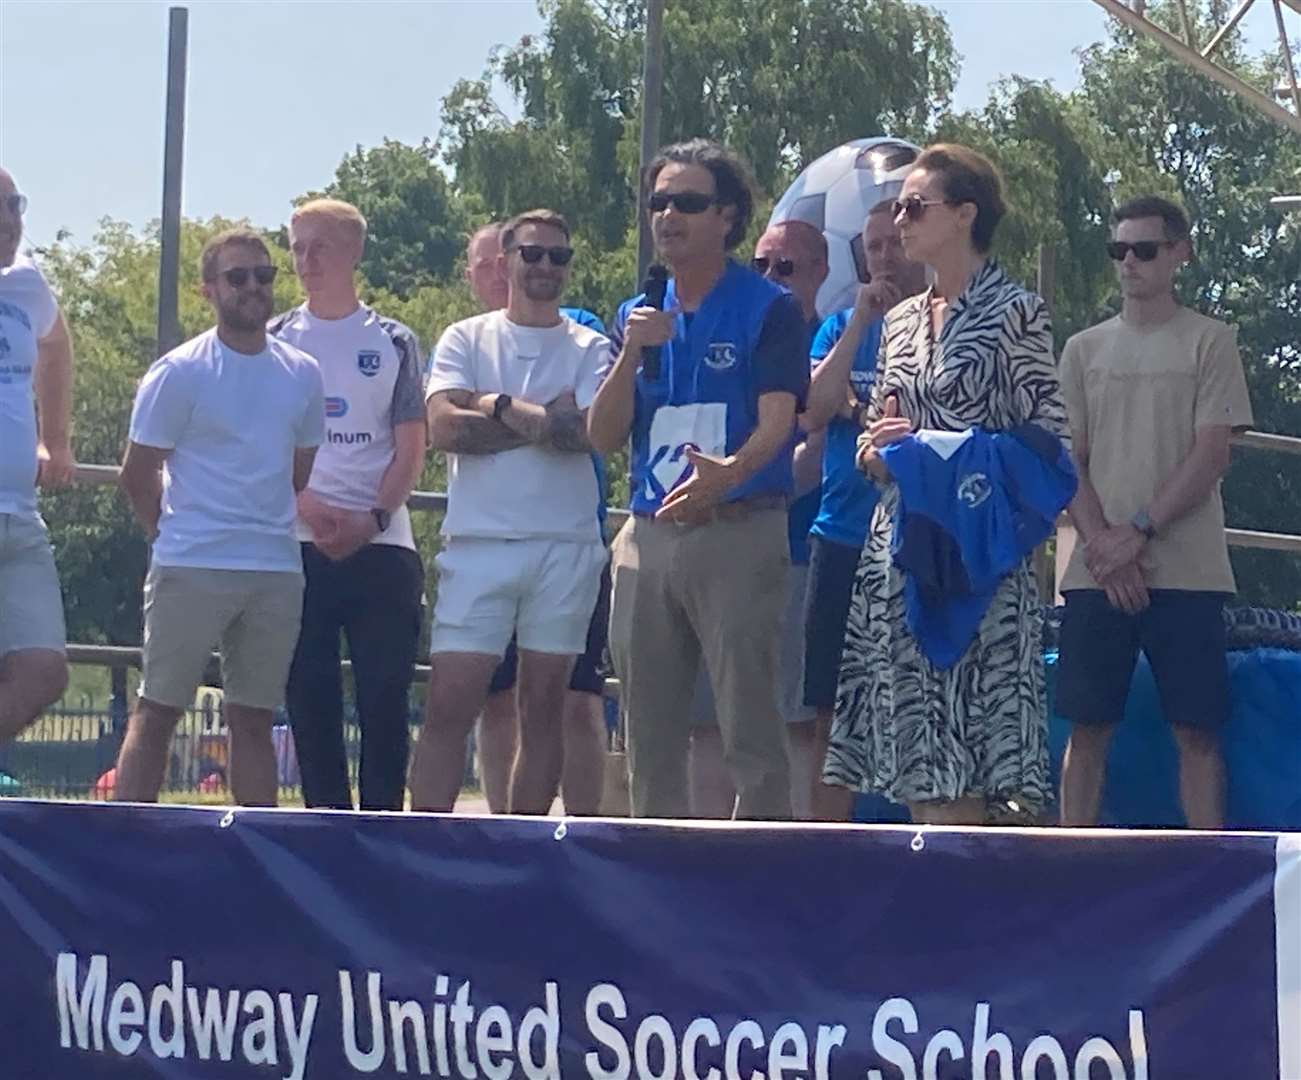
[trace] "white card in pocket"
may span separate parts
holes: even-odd
[[[724,402],[661,407],[654,413],[649,434],[649,462],[646,497],[653,499],[661,498],[689,476],[692,467],[685,453],[688,446],[708,455],[720,456],[725,453],[727,407]]]

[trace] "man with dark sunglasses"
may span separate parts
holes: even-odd
[[[1188,221],[1182,209],[1162,198],[1144,196],[1117,208],[1108,253],[1116,264],[1123,300],[1121,314],[1068,340],[1062,355],[1061,374],[1080,486],[1069,511],[1079,536],[1060,587],[1067,599],[1060,644],[1057,710],[1073,724],[1062,773],[1061,814],[1064,825],[1096,825],[1111,733],[1123,716],[1138,651],[1146,653],[1179,750],[1181,802],[1190,827],[1221,828],[1224,822],[1224,778],[1219,736],[1230,710],[1222,605],[1236,589],[1225,540],[1220,483],[1230,461],[1230,436],[1252,424],[1252,414],[1234,328],[1179,305],[1174,288],[1177,271],[1191,256]]]
[[[66,687],[65,630],[60,584],[48,536],[37,507],[36,488],[53,489],[69,484],[75,468],[69,438],[73,369],[72,347],[67,324],[44,276],[31,260],[19,254],[26,201],[8,172],[0,168],[0,746],[20,732],[60,697]]]
[[[199,258],[202,289],[218,318],[216,327],[177,347],[150,366],[137,391],[120,483],[153,547],[145,585],[143,679],[117,764],[115,798],[128,801],[155,801],[162,786],[175,724],[192,701],[215,645],[221,648],[224,718],[230,733],[230,790],[240,805],[275,805],[279,780],[271,736],[274,709],[281,704],[300,626],[303,588],[302,560],[295,530],[295,494],[305,489],[324,430],[324,396],[321,372],[314,358],[266,333],[276,272],[262,237],[248,229],[231,229],[208,240]]]
[[[791,451],[795,417],[808,386],[807,327],[798,303],[790,293],[727,257],[744,237],[753,209],[752,190],[740,161],[717,144],[695,140],[666,148],[647,168],[645,181],[656,248],[671,272],[663,311],[636,297],[621,305],[613,337],[620,351],[593,402],[588,427],[597,450],[609,454],[631,437],[632,519],[614,542],[611,648],[627,718],[632,809],[636,816],[685,816],[689,811],[687,768],[692,696],[701,664],[708,670],[729,773],[737,793],[736,815],[751,818],[789,818],[791,806],[783,721],[777,705],[779,630],[787,599],[787,505],[793,488]]]
[[[586,647],[573,666],[565,703],[562,740],[564,753],[561,793],[566,815],[594,815],[601,809],[607,744],[603,668],[609,621],[608,565],[602,577],[600,593],[589,624]],[[519,722],[517,704],[518,648],[513,639],[490,682],[489,693],[476,728],[479,773],[484,795],[493,814],[509,811],[511,774],[517,751]],[[507,307],[509,282],[500,259],[503,222],[495,222],[475,230],[466,248],[466,280],[484,312]],[[581,307],[560,307],[560,314],[604,336],[606,326],[596,314]],[[606,472],[601,457],[591,455],[598,484],[597,521],[603,537],[606,515]]]
[[[566,691],[576,657],[583,652],[607,557],[594,510],[599,497],[585,418],[610,346],[606,338],[560,315],[559,300],[567,283],[572,251],[567,222],[552,210],[532,210],[513,219],[502,229],[500,261],[508,280],[507,307],[452,324],[443,334],[435,350],[426,391],[431,445],[448,455],[448,510],[443,524],[425,720],[410,778],[414,809],[450,811],[462,785],[468,735],[487,698],[490,681],[514,635],[518,649],[519,747],[511,784],[510,809],[517,813],[547,813],[556,794],[563,762],[562,723]]]
[[[362,810],[402,810],[405,796],[410,724],[409,690],[417,657],[424,576],[406,503],[424,465],[426,432],[420,350],[412,330],[359,302],[355,278],[367,239],[367,222],[356,206],[336,199],[314,199],[296,208],[289,222],[290,251],[307,301],[273,320],[267,331],[318,359],[325,387],[326,432],[307,487],[298,495],[299,529],[305,578],[302,625],[285,695],[308,807],[353,809],[344,734],[344,692],[340,672],[340,636],[347,638],[361,741],[358,794]]]

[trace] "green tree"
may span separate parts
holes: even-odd
[[[771,196],[811,159],[846,139],[884,131],[920,137],[949,102],[957,60],[944,18],[922,5],[894,0],[777,0],[760,6],[746,0],[675,0],[666,13],[662,142],[703,135],[725,142],[749,161],[762,188]],[[598,250],[622,248],[634,223],[644,5],[634,0],[545,0],[539,5],[548,22],[545,33],[493,54],[482,79],[458,84],[444,103],[442,145],[463,192],[478,198],[489,213],[502,216],[547,201],[569,211]],[[500,78],[524,113],[515,123],[493,101],[492,86]]]

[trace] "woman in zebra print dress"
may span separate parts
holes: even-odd
[[[905,624],[902,573],[892,563],[890,548],[898,495],[877,452],[917,428],[962,431],[974,426],[1001,431],[1032,421],[1063,440],[1067,432],[1045,302],[1012,282],[987,256],[995,227],[1004,211],[1000,178],[988,160],[964,147],[940,145],[923,152],[903,188],[895,213],[907,258],[930,266],[936,284],[889,311],[868,429],[860,441],[859,466],[875,478],[882,493],[858,567],[842,657],[836,708],[823,778],[827,783],[882,794],[909,805],[917,822],[972,824],[1040,810],[1048,796],[1045,692],[1041,643],[1042,617],[1037,587],[1029,558],[1003,581],[971,645],[953,668],[932,666]]]

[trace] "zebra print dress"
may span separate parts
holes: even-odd
[[[971,646],[954,667],[940,671],[925,658],[905,624],[902,573],[892,563],[890,549],[898,492],[885,484],[859,563],[846,631],[831,740],[823,777],[829,783],[883,795],[904,803],[982,796],[995,811],[1014,800],[1023,812],[1037,813],[1047,799],[1046,703],[1041,643],[1043,614],[1029,558],[1001,584]],[[899,305],[887,315],[883,357],[868,417],[878,417],[887,394],[896,394],[902,414],[921,428],[960,431],[976,426],[1002,431],[1032,421],[1066,440],[1067,425],[1057,377],[1049,319],[1044,300],[1013,283],[1001,269],[989,261],[949,309],[937,343],[933,339],[930,311],[931,290]]]

